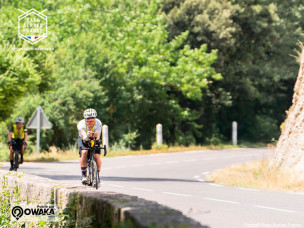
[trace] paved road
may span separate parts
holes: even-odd
[[[135,195],[149,200],[153,200],[181,211],[186,215],[193,218],[202,224],[214,228],[269,227],[304,227],[304,193],[288,193],[248,189],[218,185],[205,181],[205,175],[209,172],[232,164],[269,157],[273,150],[263,149],[237,149],[194,151],[190,152],[135,156],[131,156],[103,159],[102,178],[102,186],[101,191],[114,191],[131,195]],[[37,163],[26,163],[21,166],[20,171],[78,185],[80,185],[80,170],[78,161],[69,161],[67,162]],[[8,169],[8,163],[4,163],[3,169]]]

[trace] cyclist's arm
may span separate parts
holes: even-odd
[[[8,141],[10,142],[12,138],[12,132],[9,132],[8,137]]]
[[[79,134],[83,141],[88,141],[88,136],[86,132],[84,131],[86,130],[79,130]]]
[[[10,143],[12,139],[13,130],[14,132],[14,127],[12,126],[9,131],[8,140]]]
[[[94,137],[95,135],[96,140],[100,140],[101,133],[102,129],[102,124],[100,120],[98,120],[99,123],[95,131]]]
[[[96,139],[97,140],[101,139],[100,138],[100,132],[96,132],[95,131],[94,136]]]
[[[27,143],[27,141],[28,133],[26,131],[24,134],[24,142]]]

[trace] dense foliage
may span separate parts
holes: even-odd
[[[296,46],[296,42],[302,38],[301,8],[298,1],[285,2],[225,0],[218,1],[200,0],[143,0],[139,1],[109,0],[98,1],[90,0],[48,0],[43,3],[37,0],[31,1],[0,1],[0,18],[1,22],[0,45],[0,131],[3,142],[6,137],[8,127],[12,124],[15,117],[21,115],[28,120],[37,106],[41,105],[52,124],[52,129],[45,132],[42,143],[45,148],[50,145],[64,147],[75,143],[77,135],[76,123],[82,118],[82,111],[88,107],[95,108],[102,122],[110,126],[110,142],[120,142],[128,146],[149,148],[155,139],[155,124],[163,123],[164,141],[169,144],[214,143],[229,140],[232,120],[239,121],[240,139],[252,141],[268,141],[279,134],[279,126],[285,116],[284,111],[289,106],[297,70],[296,61],[289,55]],[[34,45],[29,44],[18,37],[18,16],[22,14],[18,9],[26,11],[32,8],[41,11],[47,9],[44,14],[48,16],[48,37]],[[50,51],[25,50],[34,47],[54,48]],[[31,134],[31,139],[35,140],[35,135]]]
[[[215,65],[215,69],[223,75],[223,80],[213,84],[210,89],[212,96],[207,96],[206,107],[209,111],[199,118],[205,127],[205,135],[220,133],[226,137],[230,135],[231,129],[231,121],[236,120],[239,124],[240,136],[243,140],[256,141],[266,141],[278,137],[280,124],[285,118],[285,111],[290,106],[293,86],[297,75],[298,66],[291,54],[295,55],[294,49],[297,48],[297,41],[303,41],[303,2],[296,0],[291,1],[237,0],[228,1],[224,0],[217,1],[203,0],[165,0],[162,9],[167,14],[166,21],[171,39],[188,29],[189,33],[186,42],[193,48],[198,47],[202,44],[208,44],[209,49],[218,49],[218,60]],[[222,105],[218,106],[215,102],[218,94],[222,94],[226,98],[230,96],[231,105]],[[201,108],[202,104],[198,103],[196,107]],[[211,133],[208,129],[213,129]]]

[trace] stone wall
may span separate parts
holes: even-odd
[[[72,227],[101,227],[108,228],[123,224],[127,227],[190,227],[197,228],[206,227],[191,219],[185,216],[179,211],[166,207],[155,202],[142,199],[137,197],[111,192],[96,191],[95,189],[87,187],[77,187],[70,185],[65,185],[59,184],[54,180],[31,175],[12,172],[0,171],[0,179],[1,177],[0,188],[1,193],[4,186],[8,186],[11,193],[18,191],[22,201],[37,203],[54,203],[67,214],[69,215],[69,219],[66,225]]]

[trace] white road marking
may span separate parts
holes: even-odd
[[[192,195],[183,194],[177,193],[167,192],[163,192],[161,193],[174,195],[180,196],[189,197]]]
[[[239,156],[251,156],[253,157],[254,156],[259,156],[256,154],[246,154],[242,155]]]
[[[213,157],[210,157],[212,158],[205,158],[201,160],[213,160],[217,158]]]
[[[236,204],[240,203],[238,202],[231,201],[218,199],[211,198],[203,198],[203,199],[215,201],[229,203]]]
[[[110,159],[118,159],[131,158],[136,156],[134,155],[128,155],[124,156],[113,157]],[[106,159],[108,159],[107,157]]]
[[[201,152],[199,151],[188,151],[185,153],[187,153],[191,154]]]
[[[287,192],[288,194],[299,195],[304,195],[304,192]]]
[[[109,186],[116,187],[121,187],[121,188],[126,186],[117,185],[113,184],[108,184]]]
[[[126,168],[126,166],[118,166],[114,167],[119,169],[120,168]]]
[[[235,156],[229,155],[231,156],[226,156],[220,157],[223,159],[228,158],[232,158],[237,156]]]
[[[164,163],[169,164],[179,163],[179,161],[169,161]]]
[[[295,211],[289,210],[277,208],[269,207],[262,206],[256,205],[253,207],[256,207],[266,209],[274,210],[286,212],[293,213],[297,212]]]
[[[223,187],[223,186],[218,184],[210,183],[210,185],[218,187]]]
[[[204,175],[206,175],[210,173],[209,171],[206,171],[201,173]]]
[[[168,154],[165,153],[159,153],[155,154],[148,154],[148,156],[163,156]]]
[[[199,177],[200,176],[197,175],[193,176],[193,178],[198,179]]]
[[[247,188],[240,187],[236,187],[239,189],[244,190],[256,191],[260,191],[261,190]]]
[[[198,160],[196,159],[187,159],[189,160],[184,160],[184,162],[193,162]]]
[[[205,181],[204,179],[198,179],[198,181],[202,182],[206,182]]]
[[[133,189],[147,191],[154,191],[154,190],[142,188],[133,187]]]
[[[161,163],[149,163],[149,165],[161,165]]]

